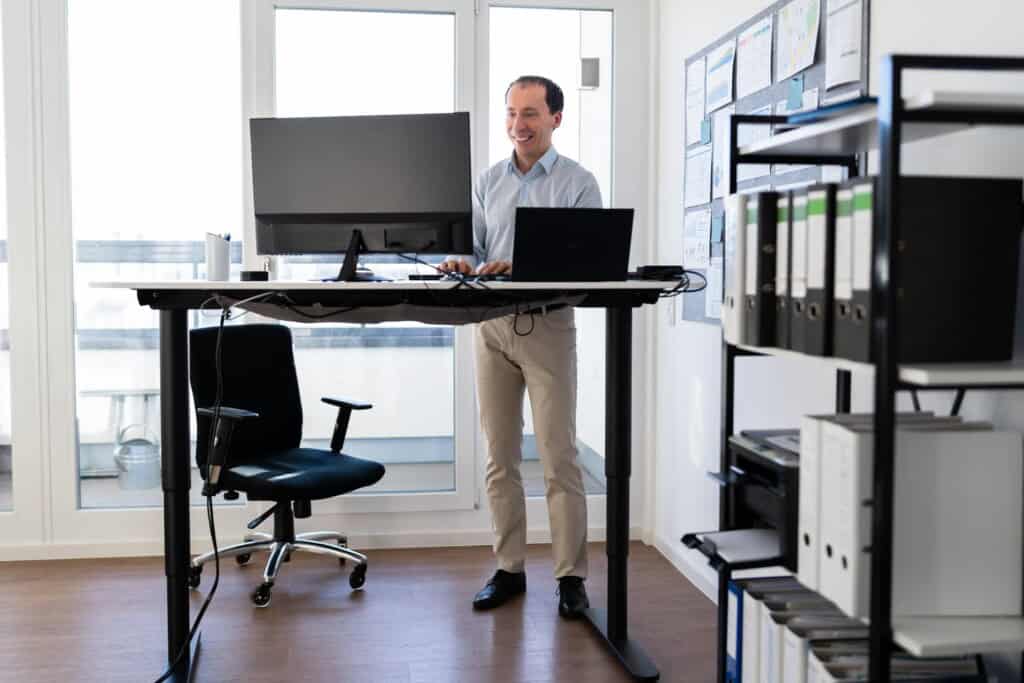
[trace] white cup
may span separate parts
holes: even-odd
[[[229,280],[230,264],[230,241],[212,233],[207,233],[205,247],[207,281],[225,281]]]

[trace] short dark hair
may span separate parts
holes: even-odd
[[[564,106],[564,96],[560,87],[550,79],[541,76],[531,75],[525,75],[518,78],[509,84],[505,94],[505,98],[507,103],[509,93],[514,86],[539,85],[543,86],[546,92],[545,96],[545,100],[551,114],[556,114],[562,111]]]

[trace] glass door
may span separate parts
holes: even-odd
[[[127,0],[41,0],[43,68],[44,137],[47,141],[47,306],[52,431],[50,441],[55,539],[68,542],[136,540],[150,548],[161,536],[159,357],[158,313],[139,306],[132,291],[91,288],[90,282],[121,279],[154,280],[196,279],[203,276],[204,233],[243,233],[241,24],[238,0],[178,0],[165,4]],[[199,473],[193,466],[193,527],[201,537],[206,534]],[[228,509],[217,516],[233,534],[245,517],[245,504],[217,502]],[[192,312],[191,326],[215,324],[217,318]],[[241,261],[241,249],[234,247],[235,270]]]
[[[320,510],[381,509],[465,509],[473,504],[474,413],[469,331],[455,327],[402,322],[367,325],[345,324],[292,324],[301,389],[307,411],[303,440],[314,446],[329,442],[334,416],[328,407],[319,405],[318,396],[339,394],[371,402],[375,407],[352,420],[345,452],[383,462],[388,470],[381,482],[356,494],[320,504]],[[251,114],[286,117],[380,115],[450,112],[470,109],[472,86],[472,3],[466,0],[431,2],[299,2],[279,1],[247,4],[247,25],[256,40],[250,48],[250,67],[258,76],[247,96]],[[340,256],[278,256],[278,277],[291,280],[330,277],[338,272]],[[397,278],[422,268],[393,255],[364,255],[359,262],[379,274]]]
[[[521,75],[537,75],[551,79],[562,89],[565,100],[562,125],[554,132],[553,145],[560,154],[577,161],[596,176],[605,206],[612,206],[612,173],[613,10],[560,9],[546,7],[492,6],[489,11],[489,65],[488,112],[490,127],[488,138],[489,162],[493,164],[510,157],[512,147],[504,126],[506,90],[511,82]],[[576,309],[578,368],[577,443],[587,494],[605,493],[604,456],[604,369],[605,321],[602,309]],[[526,409],[523,476],[528,495],[544,496],[544,484],[532,424],[532,411]],[[518,49],[527,34],[531,45],[531,50]]]
[[[9,546],[17,557],[19,546],[38,544],[46,540],[45,430],[42,407],[44,380],[40,335],[39,234],[43,223],[38,209],[40,166],[37,160],[39,137],[33,133],[32,114],[37,105],[32,86],[32,34],[38,27],[30,1],[14,0],[0,4],[0,559],[5,559],[4,546]]]

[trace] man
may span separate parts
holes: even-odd
[[[559,613],[566,618],[577,618],[589,604],[583,584],[587,571],[586,544],[586,502],[575,442],[576,384],[576,332],[572,307],[533,313],[533,329],[509,316],[485,322],[476,329],[475,347],[481,423],[487,446],[486,487],[492,514],[498,570],[473,600],[474,609],[494,609],[525,590],[526,513],[524,492],[520,473],[524,388],[529,391],[538,448],[543,465],[559,599]],[[601,208],[600,192],[594,176],[571,159],[559,156],[550,140],[561,122],[564,99],[561,89],[552,81],[538,76],[524,76],[511,83],[506,93],[506,129],[514,148],[511,157],[491,167],[479,177],[474,190],[474,261],[450,258],[441,265],[442,270],[481,274],[511,273],[516,206]]]

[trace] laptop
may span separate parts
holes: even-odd
[[[554,281],[596,282],[626,281],[634,209],[517,207],[516,213],[511,281],[549,282]]]

